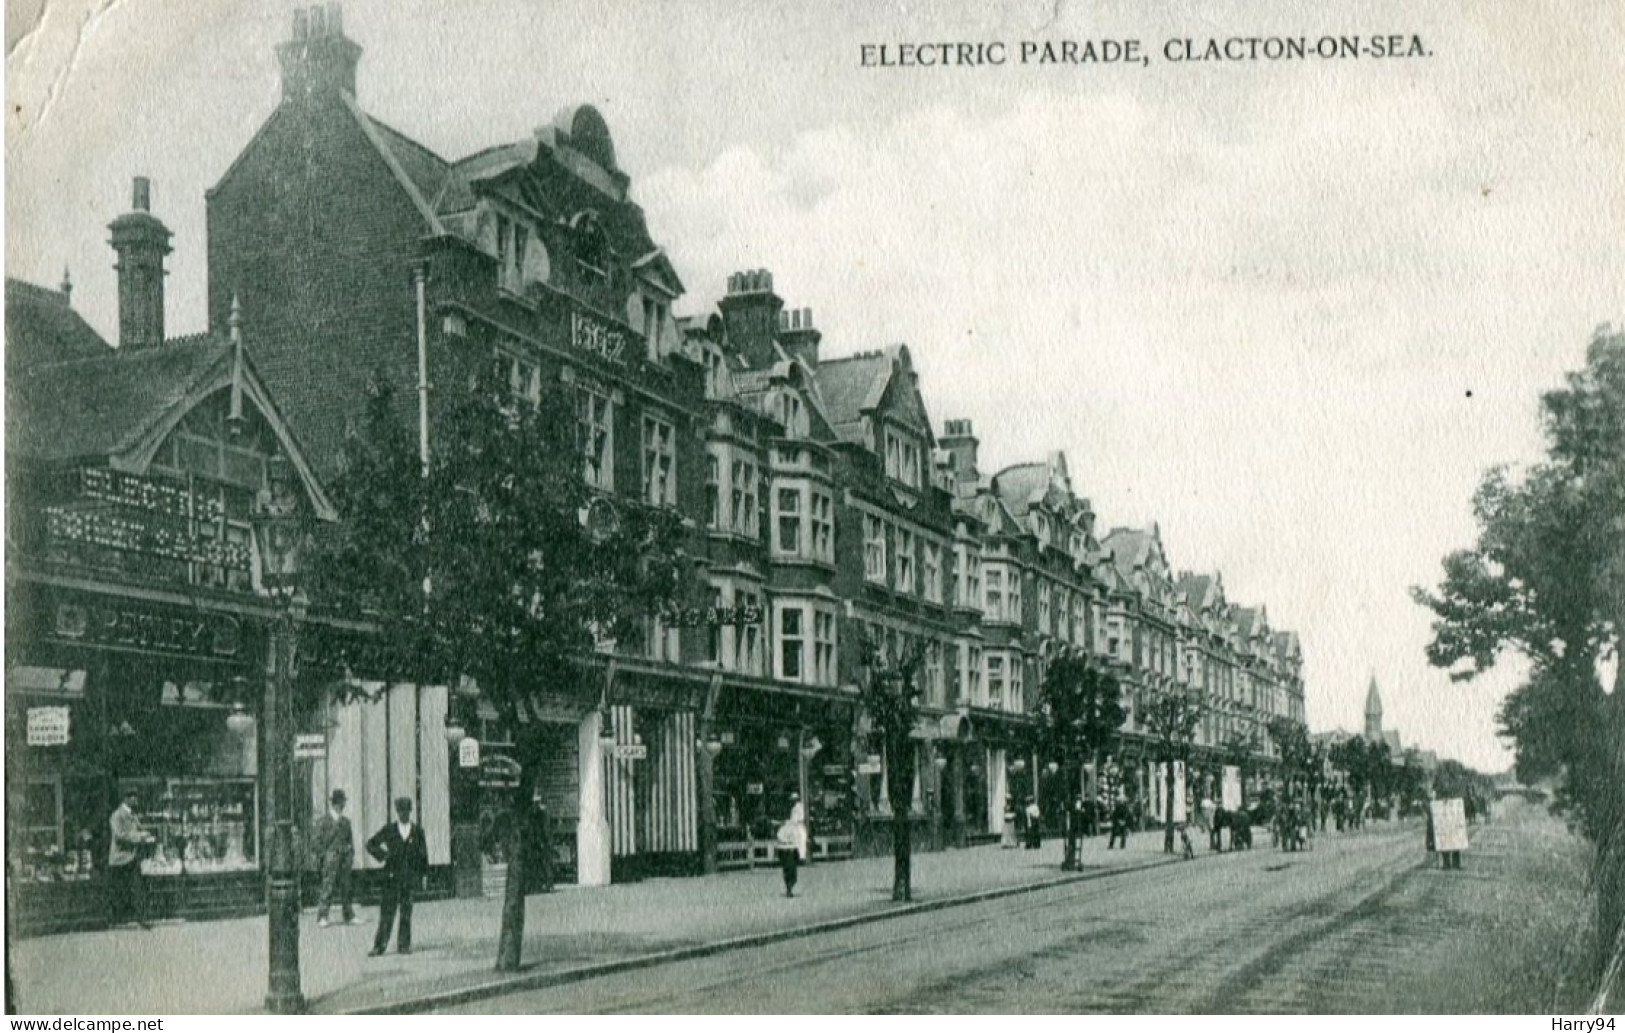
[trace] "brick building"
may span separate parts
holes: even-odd
[[[208,195],[210,326],[222,326],[234,296],[257,335],[260,367],[321,470],[333,470],[373,377],[392,381],[425,450],[433,447],[439,391],[459,357],[495,355],[507,363],[516,394],[573,393],[585,452],[582,475],[604,496],[677,507],[698,526],[705,515],[704,370],[688,357],[670,305],[685,289],[629,194],[607,125],[592,107],[569,108],[529,138],[450,161],[368,115],[356,97],[361,47],[344,34],[337,4],[295,12],[291,38],[276,48],[282,71],[282,99]],[[534,694],[546,700],[553,757],[539,795],[555,825],[564,869],[588,885],[647,872],[693,870],[699,862],[695,737],[711,682],[695,665],[706,649],[702,633],[653,626],[581,670],[535,672]],[[452,702],[453,715],[480,740],[480,767],[454,772],[452,861],[465,893],[478,887],[481,861],[500,863],[489,827],[500,815],[511,771],[491,713],[466,686]]]

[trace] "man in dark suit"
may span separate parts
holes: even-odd
[[[321,876],[321,893],[318,911],[318,926],[329,927],[329,914],[336,896],[340,904],[345,925],[357,924],[351,898],[351,876],[355,856],[351,821],[344,813],[347,797],[343,789],[334,789],[331,794],[329,810],[317,821],[313,834],[312,843]]]
[[[400,917],[396,952],[403,954],[411,953],[411,919],[415,892],[428,866],[426,843],[422,828],[412,821],[413,800],[406,796],[394,801],[398,821],[384,825],[366,844],[369,854],[384,865],[384,882],[378,929],[370,956],[382,955],[387,947],[397,912]]]

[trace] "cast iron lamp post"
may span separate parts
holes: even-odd
[[[261,586],[276,603],[277,614],[271,637],[269,673],[265,702],[268,798],[271,819],[267,881],[268,941],[269,972],[265,1007],[273,1014],[303,1013],[306,1003],[301,990],[299,947],[300,874],[293,843],[293,685],[299,621],[303,618],[304,602],[299,590],[299,565],[303,534],[293,472],[286,457],[278,453],[268,461],[268,488],[260,493],[254,527],[260,562]]]

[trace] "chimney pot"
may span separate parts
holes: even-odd
[[[330,34],[334,36],[342,36],[342,5],[337,2],[332,2],[327,5],[327,24]]]
[[[135,177],[133,183],[133,191],[132,206],[135,211],[150,212],[151,207],[150,200],[150,193],[151,189],[150,180],[146,177]]]
[[[310,26],[310,37],[315,38],[321,38],[328,35],[325,24],[325,13],[322,7],[314,6],[308,9],[308,15]]]
[[[293,39],[298,40],[305,40],[309,36],[308,23],[308,16],[305,9],[301,8],[293,11]]]

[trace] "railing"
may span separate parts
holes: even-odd
[[[723,840],[717,844],[717,866],[719,870],[740,870],[776,864],[776,840],[770,839]],[[832,861],[850,859],[854,852],[854,837],[850,834],[838,835],[816,835],[809,838],[810,861]]]

